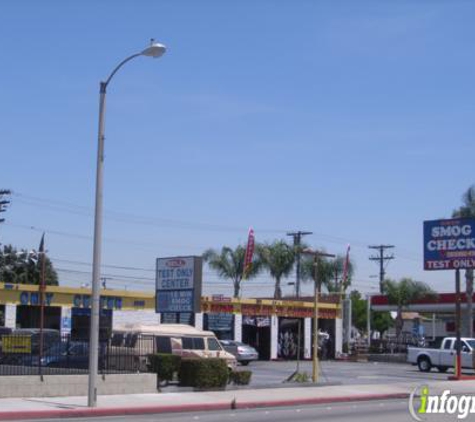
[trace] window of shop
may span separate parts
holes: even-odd
[[[269,360],[271,356],[271,331],[270,327],[271,321],[271,317],[255,316],[243,316],[242,329],[242,342],[255,348],[259,354],[259,359],[264,360]]]
[[[90,336],[90,320],[91,310],[88,308],[72,308],[71,338],[74,340],[88,340]],[[112,310],[108,309],[102,309],[100,315],[100,320],[99,337],[100,341],[106,341],[110,338],[112,331]]]
[[[40,328],[40,314],[41,310],[40,306],[24,305],[18,305],[16,309],[16,320],[18,328]],[[61,307],[44,306],[44,328],[51,329],[60,330],[61,320]]]
[[[5,305],[0,305],[0,327],[4,327],[5,325]]]
[[[217,338],[221,340],[234,340],[234,314],[218,313],[210,313],[208,314],[204,314],[203,324],[204,330],[210,331],[214,332]]]
[[[300,352],[300,358],[303,359],[304,343],[304,321],[300,318],[279,318],[278,347],[278,357],[284,359],[292,360],[297,358],[299,350]]]
[[[161,313],[161,323],[166,324],[177,324],[175,323],[190,325],[190,326],[194,326],[195,321],[194,314],[195,313]]]

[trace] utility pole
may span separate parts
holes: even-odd
[[[391,249],[395,247],[394,245],[379,245],[375,246],[368,246],[369,249],[374,249],[379,251],[379,256],[370,256],[369,260],[375,261],[379,261],[380,268],[379,281],[379,288],[381,294],[382,292],[382,288],[385,276],[385,268],[384,264],[386,260],[387,261],[394,259],[394,255],[385,255],[385,249]]]
[[[303,236],[314,234],[312,232],[299,231],[295,232],[290,232],[286,235],[293,237],[293,242],[296,253],[296,297],[299,298],[300,296],[300,280],[301,252],[300,248],[301,242]]]

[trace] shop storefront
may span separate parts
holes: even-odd
[[[223,331],[229,336],[233,335],[234,340],[241,341],[254,347],[259,353],[259,358],[263,360],[276,359],[296,359],[300,350],[300,358],[310,358],[312,354],[312,342],[314,307],[313,301],[306,300],[239,299],[208,297],[203,297],[201,307],[203,314],[203,326],[215,332],[219,338],[223,338]],[[341,352],[341,325],[340,308],[337,298],[333,297],[319,303],[319,323],[320,331],[324,331],[331,339],[325,346],[331,346],[331,350],[326,350],[326,356],[333,357],[336,352]],[[217,315],[226,315],[234,316],[225,321],[223,317],[219,317],[219,326],[213,329],[213,322],[210,326],[209,321],[215,319]]]
[[[70,334],[77,339],[89,337],[91,309],[90,290],[70,288],[55,286],[47,286],[44,298],[44,328],[59,330],[63,333]],[[100,338],[108,338],[114,327],[114,319],[118,322],[140,319],[138,322],[150,321],[158,323],[159,318],[154,309],[154,298],[152,294],[111,290],[102,290],[101,295]],[[10,284],[0,283],[0,326],[6,326],[10,328],[40,328],[40,298],[38,286],[34,285]],[[130,311],[137,311],[131,315]]]
[[[260,359],[296,359],[298,349],[302,358],[310,359],[312,352],[312,330],[314,307],[312,300],[235,299],[219,297],[201,297],[201,313],[177,314],[155,313],[155,298],[153,293],[136,292],[113,290],[101,290],[100,338],[108,338],[114,329],[120,329],[132,324],[186,323],[201,329],[213,331],[219,339],[232,339],[249,344],[258,350]],[[45,328],[57,329],[76,338],[89,338],[90,314],[90,290],[52,286],[47,286],[45,296]],[[11,328],[38,328],[40,311],[38,285],[17,285],[0,283],[0,326]],[[329,300],[319,302],[319,328],[332,335],[332,354],[341,350],[341,331],[340,306],[334,301]]]

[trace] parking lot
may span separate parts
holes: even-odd
[[[350,385],[365,384],[382,384],[404,382],[414,382],[416,385],[429,380],[447,380],[448,376],[452,375],[454,370],[450,370],[445,374],[441,374],[435,369],[428,373],[423,373],[419,371],[417,367],[409,364],[398,364],[374,362],[320,361],[320,370],[319,383],[324,384]],[[296,361],[287,361],[269,362],[260,361],[253,362],[247,367],[238,367],[238,369],[248,369],[253,371],[251,386],[256,387],[262,387],[272,385],[289,385],[285,381],[296,369]],[[308,361],[304,361],[300,363],[300,372],[306,372],[311,379],[312,369],[312,362]],[[468,371],[465,373],[473,375],[473,372]]]

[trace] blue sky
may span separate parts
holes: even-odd
[[[104,79],[121,59],[144,48],[152,37],[167,45],[168,53],[160,59],[139,58],[127,64],[112,81],[107,97],[105,186],[104,273],[113,276],[110,287],[151,290],[155,257],[200,254],[207,248],[244,243],[250,226],[255,229],[257,242],[283,238],[289,229],[314,231],[306,240],[311,246],[342,255],[350,242],[356,270],[354,286],[365,292],[375,291],[378,268],[367,245],[392,244],[396,246],[386,274],[392,278],[411,276],[445,292],[453,289],[453,272],[423,272],[422,267],[422,220],[450,217],[452,210],[461,204],[462,193],[475,181],[473,166],[475,126],[475,49],[475,1],[396,1],[183,1],[20,1],[0,3],[0,46],[3,58],[0,70],[0,132],[2,151],[0,187],[14,190],[5,225],[0,226],[0,242],[27,248],[37,247],[43,229],[47,232],[47,247],[66,286],[88,282],[91,262],[99,80]],[[245,296],[272,292],[272,281],[264,274],[244,287]],[[209,271],[205,271],[206,291],[228,293],[227,284]]]

